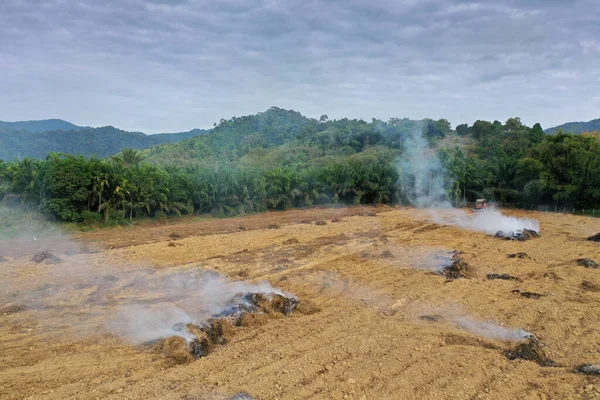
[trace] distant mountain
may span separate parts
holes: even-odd
[[[94,155],[101,157],[111,156],[119,152],[124,148],[145,149],[159,144],[176,142],[211,132],[207,130],[195,129],[187,132],[149,135],[139,132],[128,132],[110,126],[98,128],[86,128],[78,127],[74,130],[32,131],[24,130],[0,129],[0,159],[9,160],[20,159],[28,157],[42,159],[50,152],[60,152],[70,154],[80,154],[88,157]]]
[[[566,133],[574,133],[579,134],[585,132],[600,131],[600,119],[596,119],[586,122],[571,122],[567,123],[554,127],[545,130],[545,133],[552,134],[556,133],[558,130],[562,129]]]
[[[0,131],[22,131],[22,130],[35,133],[40,132],[59,130],[77,130],[86,129],[89,127],[82,127],[60,119],[49,119],[45,120],[40,120],[24,121],[10,122],[0,121]]]

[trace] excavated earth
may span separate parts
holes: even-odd
[[[151,399],[184,400],[245,398],[276,399],[600,399],[600,381],[595,368],[600,362],[600,270],[578,265],[578,259],[600,260],[600,245],[586,239],[600,231],[600,220],[587,217],[535,212],[503,211],[509,215],[540,220],[540,237],[528,241],[506,240],[431,222],[427,210],[358,207],[354,208],[297,210],[226,219],[183,219],[162,225],[112,229],[67,236],[0,241],[0,343],[0,399]],[[178,337],[167,338],[150,347],[127,341],[114,332],[111,322],[122,305],[133,305],[151,313],[164,301],[182,301],[195,295],[194,287],[160,297],[159,276],[210,269],[234,281],[265,282],[299,298],[298,310],[273,318],[249,317],[232,331],[214,328],[220,336],[206,339],[217,342],[205,356],[202,346],[193,348],[201,357],[190,356],[189,347]],[[533,333],[541,348],[484,337],[447,322],[460,316]],[[448,279],[425,263],[455,251],[460,253],[460,262],[469,266],[463,279]],[[31,261],[35,254],[49,250],[61,263]],[[488,274],[505,274],[516,279],[488,279]],[[535,300],[514,293],[544,294]],[[133,316],[131,322],[143,327],[146,321]],[[506,257],[525,252],[529,257]]]

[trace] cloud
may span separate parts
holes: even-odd
[[[10,120],[60,117],[85,125],[115,125],[126,129],[150,132],[186,130],[195,127],[208,127],[221,118],[258,112],[274,105],[298,110],[311,116],[366,118],[413,117],[447,118],[455,124],[481,119],[501,120],[520,115],[525,123],[540,122],[546,127],[566,121],[597,118],[597,109],[589,100],[599,89],[595,65],[600,61],[597,40],[600,35],[600,6],[595,0],[578,0],[573,2],[532,0],[496,3],[453,0],[368,1],[364,0],[179,0],[175,1],[111,0],[100,2],[93,0],[4,0],[0,5],[0,120]]]

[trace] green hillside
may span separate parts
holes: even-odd
[[[561,130],[566,133],[572,133],[579,134],[583,132],[589,132],[600,131],[600,119],[596,119],[586,122],[571,122],[547,129],[545,132],[549,134],[553,134]]]
[[[5,131],[17,131],[40,132],[59,130],[75,130],[86,129],[86,127],[82,127],[60,119],[49,119],[45,120],[24,121],[10,122],[0,121],[0,132]]]
[[[11,203],[20,202],[36,208],[57,220],[105,223],[119,223],[139,217],[160,218],[171,215],[210,213],[217,215],[231,215],[294,207],[309,207],[319,204],[345,204],[412,203],[422,195],[458,205],[482,197],[503,203],[533,206],[540,204],[591,209],[600,207],[600,138],[596,136],[566,134],[546,135],[539,124],[529,127],[522,124],[519,118],[510,118],[505,123],[477,120],[472,125],[462,124],[453,129],[447,120],[374,119],[370,121],[342,119],[337,120],[306,118],[296,111],[272,108],[262,113],[221,121],[212,132],[176,143],[164,144],[143,151],[124,149],[117,156],[106,159],[51,153],[43,161],[29,158],[13,162],[0,162],[0,198],[8,193]],[[98,129],[108,146],[110,135],[131,137],[135,140],[143,140],[142,134],[126,133],[110,127]]]
[[[159,144],[179,141],[199,135],[206,134],[205,130],[193,130],[188,132],[169,134],[146,135],[139,132],[128,132],[109,126],[98,128],[83,128],[76,130],[62,130],[33,132],[24,130],[16,131],[12,130],[4,131],[0,130],[0,159],[9,160],[28,158],[44,159],[48,153],[80,154],[88,157],[94,155],[101,157],[111,156],[126,148],[144,149]]]

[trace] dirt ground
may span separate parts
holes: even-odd
[[[32,241],[5,241],[0,244],[0,359],[0,399],[229,399],[240,391],[260,399],[600,399],[600,378],[572,372],[580,363],[600,364],[600,269],[580,267],[575,261],[583,257],[600,262],[600,244],[584,240],[600,230],[599,219],[560,214],[508,211],[510,215],[540,220],[541,237],[523,242],[509,241],[430,222],[427,211],[402,208],[361,208],[297,210],[220,220],[184,221],[161,226],[110,230]],[[238,328],[233,339],[205,357],[185,365],[171,365],[161,353],[119,338],[109,324],[120,306],[133,303],[150,311],[165,298],[156,298],[165,275],[213,269],[233,280],[262,281],[316,304],[322,310],[310,315],[299,314],[273,319],[260,326]],[[531,361],[507,359],[503,351],[515,347],[515,343],[489,338],[457,326],[456,319],[486,322],[534,333],[557,366],[543,367]],[[428,269],[441,256],[457,249],[469,266],[467,278],[450,281]],[[61,260],[57,264],[30,261],[34,252],[48,250]],[[487,280],[489,273],[512,274],[517,280]],[[543,294],[539,299],[522,297],[516,290]],[[185,287],[179,295],[194,297],[196,288]],[[524,252],[530,257],[509,259],[508,254]],[[148,286],[148,293],[140,292],[137,282]]]

